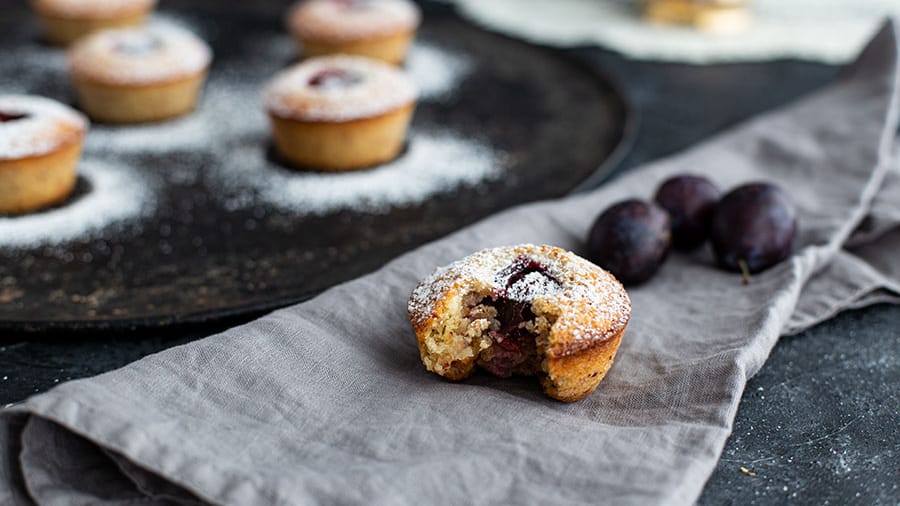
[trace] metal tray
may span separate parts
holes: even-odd
[[[419,101],[410,135],[440,131],[462,139],[476,139],[496,153],[497,173],[481,182],[444,189],[421,201],[364,210],[345,209],[314,213],[287,209],[251,194],[238,205],[222,196],[221,165],[238,149],[255,149],[265,154],[271,151],[265,128],[238,139],[225,129],[222,138],[198,147],[160,151],[151,146],[87,145],[84,158],[125,165],[155,182],[155,209],[145,216],[83,238],[23,248],[6,246],[0,237],[0,329],[19,331],[114,329],[200,322],[266,310],[302,300],[328,287],[373,270],[400,253],[508,207],[522,203],[561,196],[607,172],[628,143],[633,119],[617,86],[567,53],[529,44],[482,30],[462,21],[446,7],[428,7],[418,37],[419,43],[463,57],[472,68],[451,94]],[[284,3],[265,2],[223,7],[209,1],[184,1],[174,9],[165,4],[158,17],[188,25],[211,43],[215,56],[205,94],[194,115],[207,114],[216,89],[253,79],[260,84],[297,58],[282,22]],[[73,102],[59,51],[41,44],[31,13],[24,6],[7,9],[0,26],[0,93],[28,92]],[[258,156],[260,167],[246,166],[245,171],[271,171],[281,177],[300,177],[269,155]],[[257,103],[235,103],[235,119],[260,113]],[[67,206],[95,190],[83,179]],[[92,125],[92,131],[115,136],[115,129],[137,128]],[[274,58],[268,48],[274,43],[280,48]],[[171,123],[141,128],[172,128]]]

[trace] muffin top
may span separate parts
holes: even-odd
[[[464,294],[486,292],[509,301],[529,304],[535,314],[554,315],[549,341],[549,354],[555,358],[577,353],[603,342],[620,333],[628,323],[631,313],[631,303],[626,291],[613,275],[571,252],[553,246],[524,244],[482,250],[456,262],[437,269],[420,283],[411,294],[407,307],[410,320],[418,334],[439,323],[453,300]]]
[[[48,16],[70,19],[105,19],[134,14],[151,10],[156,5],[156,0],[32,0],[33,6],[38,12]]]
[[[88,127],[88,120],[81,114],[69,107],[54,100],[38,96],[22,95],[0,95],[0,160],[12,160],[45,155],[70,143],[82,140]]]
[[[349,42],[380,38],[404,32],[410,32],[416,29],[420,21],[420,12],[417,6],[408,0],[304,0],[295,5],[288,13],[287,23],[291,31],[302,39],[333,42]]]
[[[155,26],[139,28],[105,30],[79,40],[68,52],[69,69],[72,76],[77,79],[110,85],[135,86],[156,84],[174,81],[192,76],[207,69],[212,59],[211,50],[206,43],[188,31],[172,26]]]
[[[309,121],[340,122],[377,116],[412,103],[417,96],[413,83],[403,72],[388,64],[365,57],[339,55],[314,58],[288,68],[276,75],[263,91],[264,102],[270,114],[282,118]]]

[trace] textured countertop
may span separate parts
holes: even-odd
[[[900,307],[879,306],[847,313],[802,334],[782,339],[759,374],[748,383],[730,438],[721,459],[700,500],[699,504],[900,504],[897,475],[900,470],[900,359]],[[835,79],[838,68],[794,61],[706,66],[627,61],[609,52],[584,48],[575,52],[617,79],[641,117],[636,142],[619,167],[622,171],[689,146],[747,117],[782,104]],[[148,354],[211,334],[242,321],[233,320],[212,325],[153,331],[144,330],[115,335],[84,335],[0,336],[0,405],[21,400],[69,379],[94,375],[126,364]]]

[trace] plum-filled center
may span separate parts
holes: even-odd
[[[342,69],[335,68],[322,70],[310,77],[308,83],[312,87],[321,91],[331,91],[345,89],[356,85],[362,82],[363,78],[360,74]]]
[[[478,359],[479,366],[500,377],[507,377],[517,374],[531,375],[540,371],[540,357],[538,351],[538,340],[546,337],[551,323],[545,317],[534,315],[532,305],[536,297],[561,289],[561,283],[550,274],[548,268],[543,264],[526,256],[519,256],[506,268],[497,274],[496,282],[501,288],[481,300],[475,310],[485,316],[491,316],[492,324],[485,334],[490,340],[489,346],[480,352]]]
[[[0,123],[11,122],[28,118],[30,114],[11,111],[4,111],[0,110]]]

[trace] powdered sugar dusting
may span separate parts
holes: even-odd
[[[312,121],[346,121],[379,115],[403,106],[416,99],[415,86],[407,76],[389,64],[362,57],[340,55],[310,59],[277,74],[264,90],[265,104],[270,112],[281,117]],[[327,72],[342,72],[357,79],[354,83],[344,86],[316,86],[312,84],[318,76]]]
[[[22,115],[22,118],[8,121],[0,121],[0,160],[16,159],[46,154],[82,137],[88,125],[88,121],[83,115],[60,103],[43,97],[24,95],[0,95],[0,113],[12,116]]]
[[[112,165],[95,160],[83,160],[79,168],[79,174],[88,181],[91,188],[87,194],[60,207],[34,214],[10,217],[0,217],[0,247],[30,247],[42,244],[54,244],[76,239],[88,238],[106,228],[151,213],[154,201],[149,183],[136,172],[124,166]]]
[[[414,30],[420,22],[420,13],[416,5],[408,0],[307,0],[298,3],[288,14],[288,24],[292,32],[301,39],[334,42],[343,42],[369,39],[375,37],[382,37]]]
[[[426,43],[417,43],[411,49],[407,57],[405,68],[418,89],[419,97],[423,99],[441,100],[446,99],[462,80],[472,72],[474,65],[471,58],[463,54],[448,51],[438,46]]]
[[[556,294],[562,289],[561,285],[554,280],[539,272],[529,272],[521,279],[515,282],[507,288],[504,292],[505,297],[511,300],[519,302],[528,302],[533,300],[538,297],[544,297]]]
[[[487,289],[493,293],[504,293],[507,289],[508,276],[502,274],[523,257],[545,266],[547,276],[531,273],[522,278],[520,287],[513,286],[513,300],[530,301],[553,308],[557,315],[552,334],[562,338],[557,342],[550,341],[555,355],[560,356],[578,352],[621,331],[630,319],[630,301],[623,287],[612,275],[586,260],[572,253],[553,246],[538,246],[525,244],[483,250],[446,266],[438,268],[414,289],[408,302],[409,316],[417,332],[439,320],[438,308],[441,300],[453,292],[462,293]],[[544,277],[544,281],[538,281],[532,274]]]
[[[434,194],[477,183],[498,174],[501,169],[502,157],[484,144],[447,133],[414,134],[410,139],[407,151],[394,161],[369,170],[341,173],[314,173],[289,170],[269,163],[264,150],[254,144],[236,150],[220,166],[221,173],[225,176],[223,194],[230,195],[228,206],[232,208],[244,207],[260,199],[278,208],[313,214],[323,214],[343,209],[371,212],[383,212],[394,206],[418,202]]]
[[[193,34],[173,24],[156,23],[148,27],[107,30],[93,34],[77,42],[68,53],[70,72],[77,78],[108,84],[133,85],[151,84],[186,77],[205,70],[211,62],[212,54],[208,45]]]

